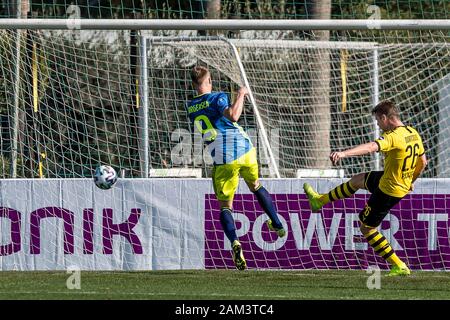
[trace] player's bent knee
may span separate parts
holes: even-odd
[[[245,181],[247,185],[251,192],[255,192],[259,188],[261,184],[260,184],[259,180],[254,180],[256,181]]]
[[[377,228],[375,227],[369,226],[361,222],[360,223],[360,230],[361,232],[364,236],[370,233]]]
[[[221,210],[223,208],[227,208],[232,209],[233,207],[232,205],[233,201],[231,200],[219,200],[218,199]]]
[[[364,183],[365,177],[365,173],[361,173],[352,177],[349,182],[353,188],[361,189],[365,189]]]

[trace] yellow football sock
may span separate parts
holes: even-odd
[[[398,258],[391,246],[384,236],[376,230],[374,230],[365,235],[367,241],[371,245],[375,252],[392,265],[400,266],[404,263]]]

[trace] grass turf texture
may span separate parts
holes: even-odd
[[[0,300],[9,299],[113,299],[186,300],[192,299],[199,300],[225,300],[229,299],[240,300],[259,300],[264,299],[277,300],[330,299],[336,300],[345,299],[384,299],[450,299],[450,272],[414,272],[408,277],[385,277],[386,271],[381,272],[380,289],[368,290],[367,285],[369,274],[362,270],[358,271],[339,270],[319,271],[315,270],[301,271],[262,271],[250,270],[242,272],[235,270],[178,270],[176,271],[112,272],[81,271],[81,289],[68,290],[65,283],[71,275],[65,272],[22,272],[4,271],[0,273]]]

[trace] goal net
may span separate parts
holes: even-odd
[[[425,174],[429,177],[444,177],[449,175],[448,111],[449,51],[448,35],[443,32],[373,31],[369,34],[353,32],[342,35],[336,31],[329,41],[304,40],[305,35],[282,34],[277,38],[295,38],[290,40],[265,39],[257,32],[250,33],[251,39],[211,40],[178,39],[153,41],[147,36],[140,37],[128,31],[44,30],[22,32],[21,37],[14,30],[1,30],[1,80],[2,154],[1,167],[2,177],[10,177],[15,164],[15,177],[87,177],[98,163],[109,163],[124,170],[128,177],[144,177],[150,169],[187,168],[200,168],[204,177],[209,176],[212,162],[202,158],[203,153],[192,135],[190,142],[183,138],[187,132],[192,132],[184,108],[193,93],[188,71],[194,64],[204,64],[211,68],[216,90],[225,90],[232,97],[238,86],[244,85],[243,73],[247,79],[254,101],[248,99],[241,122],[259,148],[262,176],[276,177],[270,166],[277,166],[282,177],[296,177],[299,169],[332,169],[328,156],[329,152],[372,140],[380,134],[369,111],[379,100],[392,99],[397,103],[406,122],[418,128],[423,137],[430,163]],[[382,166],[382,160],[378,157],[344,159],[339,168],[345,170],[345,176]],[[142,52],[141,39],[149,41],[147,53]],[[144,53],[148,69],[142,71]],[[275,158],[271,165],[268,147]],[[233,53],[234,46],[240,56]]]
[[[344,159],[336,168],[328,160],[329,153],[373,140],[381,134],[369,111],[381,100],[390,99],[398,103],[404,123],[416,127],[423,138],[429,164],[417,189],[382,224],[395,248],[416,269],[450,269],[450,249],[447,242],[449,190],[442,179],[450,176],[450,44],[447,30],[389,31],[380,30],[316,31],[247,31],[227,37],[198,37],[196,32],[175,33],[142,31],[94,30],[20,30],[0,29],[0,170],[1,174],[0,261],[4,269],[60,268],[73,264],[86,268],[111,269],[218,268],[232,267],[231,252],[220,226],[218,205],[214,197],[210,180],[138,179],[152,177],[211,177],[212,162],[199,135],[195,133],[185,111],[186,102],[194,96],[189,74],[191,68],[198,64],[210,67],[214,89],[224,91],[233,99],[239,86],[247,85],[252,95],[246,102],[239,124],[247,131],[257,149],[261,178],[304,178],[303,173],[331,178],[320,182],[307,178],[322,193],[341,182],[327,172],[339,171],[338,177],[348,178],[355,173],[383,169],[383,156],[377,155]],[[353,200],[340,201],[317,214],[309,213],[301,179],[262,180],[272,194],[288,231],[286,240],[276,239],[263,223],[266,217],[251,193],[241,184],[236,197],[234,214],[249,268],[359,268],[375,263],[384,264],[361,237],[357,228],[357,215],[369,195],[360,191]],[[112,165],[122,178],[111,191],[97,190],[90,179],[99,164]],[[40,229],[40,245],[34,242]]]

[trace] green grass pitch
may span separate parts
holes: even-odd
[[[269,270],[265,271],[249,270],[245,271],[229,270],[177,270],[173,271],[110,272],[80,271],[80,289],[68,290],[66,283],[71,274],[62,271],[54,272],[30,272],[4,271],[0,273],[0,300],[11,299],[97,299],[190,300],[297,300],[312,299],[316,300],[327,299],[339,300],[360,299],[380,300],[393,299],[431,299],[435,300],[450,299],[450,272],[414,272],[408,277],[385,277],[386,271],[381,271],[380,289],[368,289],[367,284],[370,274],[363,270],[333,270],[323,271],[313,270],[291,271]]]

